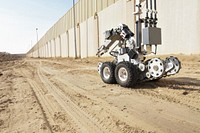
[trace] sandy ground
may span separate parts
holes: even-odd
[[[157,82],[147,82],[136,85],[134,88],[123,88],[116,84],[112,85],[103,84],[96,70],[98,61],[105,61],[105,58],[76,59],[33,59],[27,58],[19,60],[3,61],[0,62],[0,133],[52,133],[56,132],[65,133],[141,133],[152,133],[156,132],[161,133],[200,133],[200,56],[190,56],[178,55],[182,63],[182,68],[179,74],[170,77],[164,78]]]

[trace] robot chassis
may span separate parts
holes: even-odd
[[[171,56],[163,60],[159,58],[154,58],[146,60],[145,56],[152,53],[156,54],[157,50],[157,45],[161,43],[161,29],[157,27],[157,17],[156,4],[156,0],[146,0],[146,18],[141,18],[142,11],[141,9],[141,5],[144,0],[137,0],[136,5],[136,11],[134,14],[136,17],[136,42],[134,38],[134,34],[125,24],[121,24],[116,28],[114,28],[105,32],[105,44],[99,47],[97,54],[97,56],[101,56],[106,53],[109,52],[110,55],[114,57],[114,61],[110,62],[99,62],[98,67],[98,71],[104,83],[111,84],[117,83],[124,87],[133,87],[136,83],[146,81],[158,80],[164,77],[172,75],[178,73],[181,68],[181,64],[179,60],[175,57]],[[150,9],[148,8],[150,3]]]

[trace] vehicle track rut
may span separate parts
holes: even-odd
[[[150,122],[151,120],[153,125],[158,124],[156,130],[150,126],[152,124],[148,122],[147,131],[168,132],[177,132],[185,129],[185,133],[189,131],[193,128],[195,132],[199,130],[197,122],[199,120],[192,116],[192,118],[179,114],[177,112],[187,113],[189,111],[188,107],[194,111],[194,114],[197,114],[199,106],[197,101],[199,93],[193,92],[196,93],[196,98],[191,96],[183,97],[180,90],[176,89],[170,88],[172,84],[178,84],[175,86],[186,86],[186,83],[179,82],[178,80],[172,81],[165,79],[158,82],[152,83],[148,82],[143,85],[138,85],[136,89],[131,90],[127,89],[123,89],[115,85],[103,85],[106,86],[102,88],[102,85],[99,83],[92,87],[95,80],[100,80],[94,75],[81,70],[85,69],[80,67],[80,70],[72,68],[72,69],[64,68],[59,65],[55,65],[56,68],[47,65],[41,68],[41,70],[55,86],[57,86],[67,95],[77,104],[79,104],[79,99],[76,95],[78,94],[81,100],[85,97],[89,99],[86,103],[90,102],[97,106],[103,107],[104,116],[110,115],[116,124],[115,126],[111,124],[108,119],[101,118],[92,111],[92,109],[88,109],[89,105],[90,107],[93,105],[85,104],[81,105],[86,112],[89,112],[100,121],[104,121],[103,123],[108,127],[116,127],[119,123],[120,126],[125,125],[121,131],[122,132],[135,131],[132,129],[131,131],[130,129],[126,131],[125,127],[129,126],[132,127],[138,127],[135,125],[145,125],[145,123],[137,119],[141,117],[142,120],[149,119]],[[133,101],[135,104],[130,104],[123,107],[118,106],[117,101],[114,106],[109,102],[112,98],[116,99],[116,97],[122,98],[123,103]],[[150,106],[147,104],[156,104],[155,109],[153,105],[152,107],[147,107],[147,109],[142,110],[141,106]],[[165,105],[173,108],[175,107],[176,112],[161,106]],[[174,123],[172,127],[174,131],[160,123],[164,123],[169,126]],[[145,98],[138,102],[137,99],[132,97],[136,96],[140,99],[141,98]],[[164,105],[157,105],[158,101],[162,101]],[[132,116],[128,113],[134,114],[138,114],[139,117]],[[152,102],[141,103],[146,100],[154,101]],[[84,73],[85,76],[77,75],[79,73]],[[134,125],[133,118],[138,123]],[[144,112],[144,117],[148,117],[142,119]],[[156,121],[157,117],[160,122]],[[84,80],[84,76],[88,79]],[[118,91],[116,94],[112,92]],[[119,112],[123,110],[123,114]],[[118,127],[115,131],[119,131]],[[183,110],[178,108],[183,107]],[[166,109],[160,109],[160,107],[164,108]],[[66,90],[65,88],[71,88]],[[127,119],[126,116],[130,116]],[[163,130],[159,131],[159,128]],[[141,97],[139,98],[138,93]],[[94,70],[92,68],[91,72]],[[113,89],[115,86],[115,91]],[[123,109],[121,110],[119,108],[119,107]],[[195,86],[197,89],[198,92],[198,88]],[[183,119],[187,119],[186,121]],[[188,127],[184,126],[188,125]],[[100,92],[100,94],[97,93]],[[197,106],[194,105],[197,104]],[[116,121],[119,120],[119,122]]]
[[[49,92],[51,92],[51,93],[58,102],[67,113],[68,114],[70,115],[74,122],[75,122],[82,132],[97,132],[101,133],[104,132],[106,133],[110,131],[108,130],[88,114],[85,112],[75,104],[71,100],[68,96],[64,95],[60,90],[60,89],[53,84],[46,77],[41,71],[39,68],[37,73],[40,79],[45,85]]]
[[[32,67],[30,68],[21,70],[22,74],[27,77],[33,77],[31,78],[27,78],[27,80],[31,87],[35,95],[38,100],[37,101],[41,108],[44,119],[46,123],[44,124],[46,125],[41,125],[45,128],[47,126],[51,133],[56,132],[60,132],[66,130],[64,126],[69,126],[70,125],[71,127],[68,127],[67,131],[77,132],[73,127],[74,127],[72,122],[66,120],[68,116],[64,115],[64,110],[62,110],[62,108],[55,100],[50,91],[46,88],[45,87],[39,79],[38,75],[37,75],[37,70],[35,70],[35,72],[36,74],[30,73],[31,71],[29,70],[34,70],[34,68]],[[63,122],[57,122],[59,121],[55,118],[58,117],[62,117],[61,120]]]

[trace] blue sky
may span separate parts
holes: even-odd
[[[31,43],[32,41],[32,46],[35,44],[37,39],[36,34],[36,28],[38,28],[38,32],[39,40],[52,25],[58,21],[58,19],[62,17],[72,6],[72,0],[0,0],[0,52],[19,53],[26,53],[31,47]]]

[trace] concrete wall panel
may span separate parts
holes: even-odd
[[[45,45],[43,45],[42,48],[42,57],[45,58]]]
[[[41,49],[39,49],[39,51],[38,56],[41,57]]]
[[[88,55],[89,57],[94,56],[95,56],[96,53],[98,48],[98,44],[97,33],[97,21],[93,18],[95,17],[92,17],[88,19],[88,35],[87,33],[88,41]]]
[[[42,48],[43,47],[39,48],[39,52],[38,55],[41,59],[42,55]]]
[[[38,57],[38,50],[35,50],[33,53],[33,57],[36,58]]]
[[[165,54],[178,53],[189,54],[193,53],[194,54],[200,54],[199,36],[200,32],[197,27],[200,27],[199,18],[200,15],[199,10],[200,6],[199,4],[199,0],[187,1],[189,0],[170,0],[165,2],[161,1],[158,1],[158,13],[159,11],[158,18],[158,26],[162,28],[162,39],[163,45],[158,48],[160,54]]]
[[[49,41],[47,46],[48,52],[48,57],[52,57],[51,42]]]
[[[80,58],[81,56],[81,41],[80,36],[81,38],[80,27],[80,26],[79,23],[76,29],[76,36],[77,50],[77,57]]]
[[[49,55],[48,50],[48,43],[45,44],[45,49],[46,53],[45,57],[48,58]]]
[[[68,57],[68,44],[69,46],[68,41],[67,34],[65,31],[65,33],[61,35],[61,53],[62,55],[60,56],[64,57]]]
[[[75,48],[74,35],[74,29],[70,29],[68,33],[69,33],[69,56],[71,57],[75,57]]]
[[[43,57],[46,58],[46,45],[43,45]]]
[[[55,43],[54,39],[50,41],[51,43],[51,47],[52,57],[55,57],[55,53],[56,55],[55,50],[56,50]]]
[[[106,30],[111,29],[118,26],[121,23],[126,23],[126,1],[122,0],[117,1],[114,5],[112,5],[98,13],[99,17],[99,33],[100,45],[102,45],[104,41],[104,36],[103,34]]]
[[[80,24],[80,33],[81,37],[80,35],[81,47],[81,57],[84,58],[88,57],[88,39],[87,36],[88,32],[87,28],[88,30],[87,25],[87,21],[86,21]]]
[[[126,4],[126,23],[133,32],[135,32],[135,25],[134,20],[135,22],[133,13],[134,11],[134,0],[129,0],[131,1],[127,1]]]
[[[40,57],[43,58],[44,56],[43,50],[43,46],[41,46],[40,50],[39,48]]]
[[[61,39],[59,35],[55,40],[56,50],[56,57],[61,57]]]

